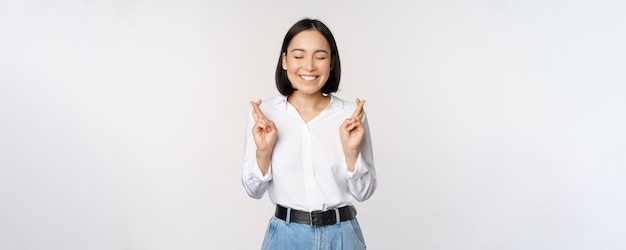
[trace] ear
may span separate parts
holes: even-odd
[[[281,57],[282,59],[282,64],[281,62],[283,70],[287,70],[286,64],[287,64],[286,52],[284,52]]]

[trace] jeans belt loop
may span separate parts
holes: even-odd
[[[336,219],[336,224],[338,224],[342,221],[339,220],[341,219],[340,216],[339,209],[337,208],[334,209],[336,216],[335,215]]]
[[[287,208],[286,219],[287,220],[285,220],[287,224],[290,223],[291,209],[292,208]]]

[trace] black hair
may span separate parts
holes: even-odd
[[[294,24],[288,31],[284,38],[279,57],[275,76],[276,86],[279,92],[284,96],[288,96],[294,92],[295,90],[288,78],[286,72],[283,68],[282,61],[282,56],[287,53],[288,46],[292,39],[298,34],[303,31],[310,30],[315,30],[321,33],[325,38],[330,46],[331,60],[331,73],[327,81],[321,90],[323,94],[328,94],[337,92],[339,85],[341,74],[341,67],[339,55],[335,40],[329,28],[319,20],[306,18]]]

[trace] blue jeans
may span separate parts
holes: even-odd
[[[269,222],[263,243],[262,250],[290,250],[294,249],[301,250],[331,250],[344,249],[355,250],[366,249],[363,236],[358,222],[356,218],[336,224],[319,227],[312,227],[307,224],[301,224],[292,222],[288,223],[273,216]]]

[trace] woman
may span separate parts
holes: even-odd
[[[323,23],[317,20],[303,19],[293,25],[284,38],[276,70],[276,86],[281,95],[262,101],[251,101],[252,109],[246,129],[242,182],[249,196],[258,199],[267,191],[276,208],[275,216],[270,219],[262,249],[365,249],[364,240],[356,216],[353,200],[364,201],[374,193],[377,184],[368,124],[363,107],[366,101],[357,99],[355,103],[345,101],[333,95],[338,89],[341,73],[339,54],[333,35]]]

